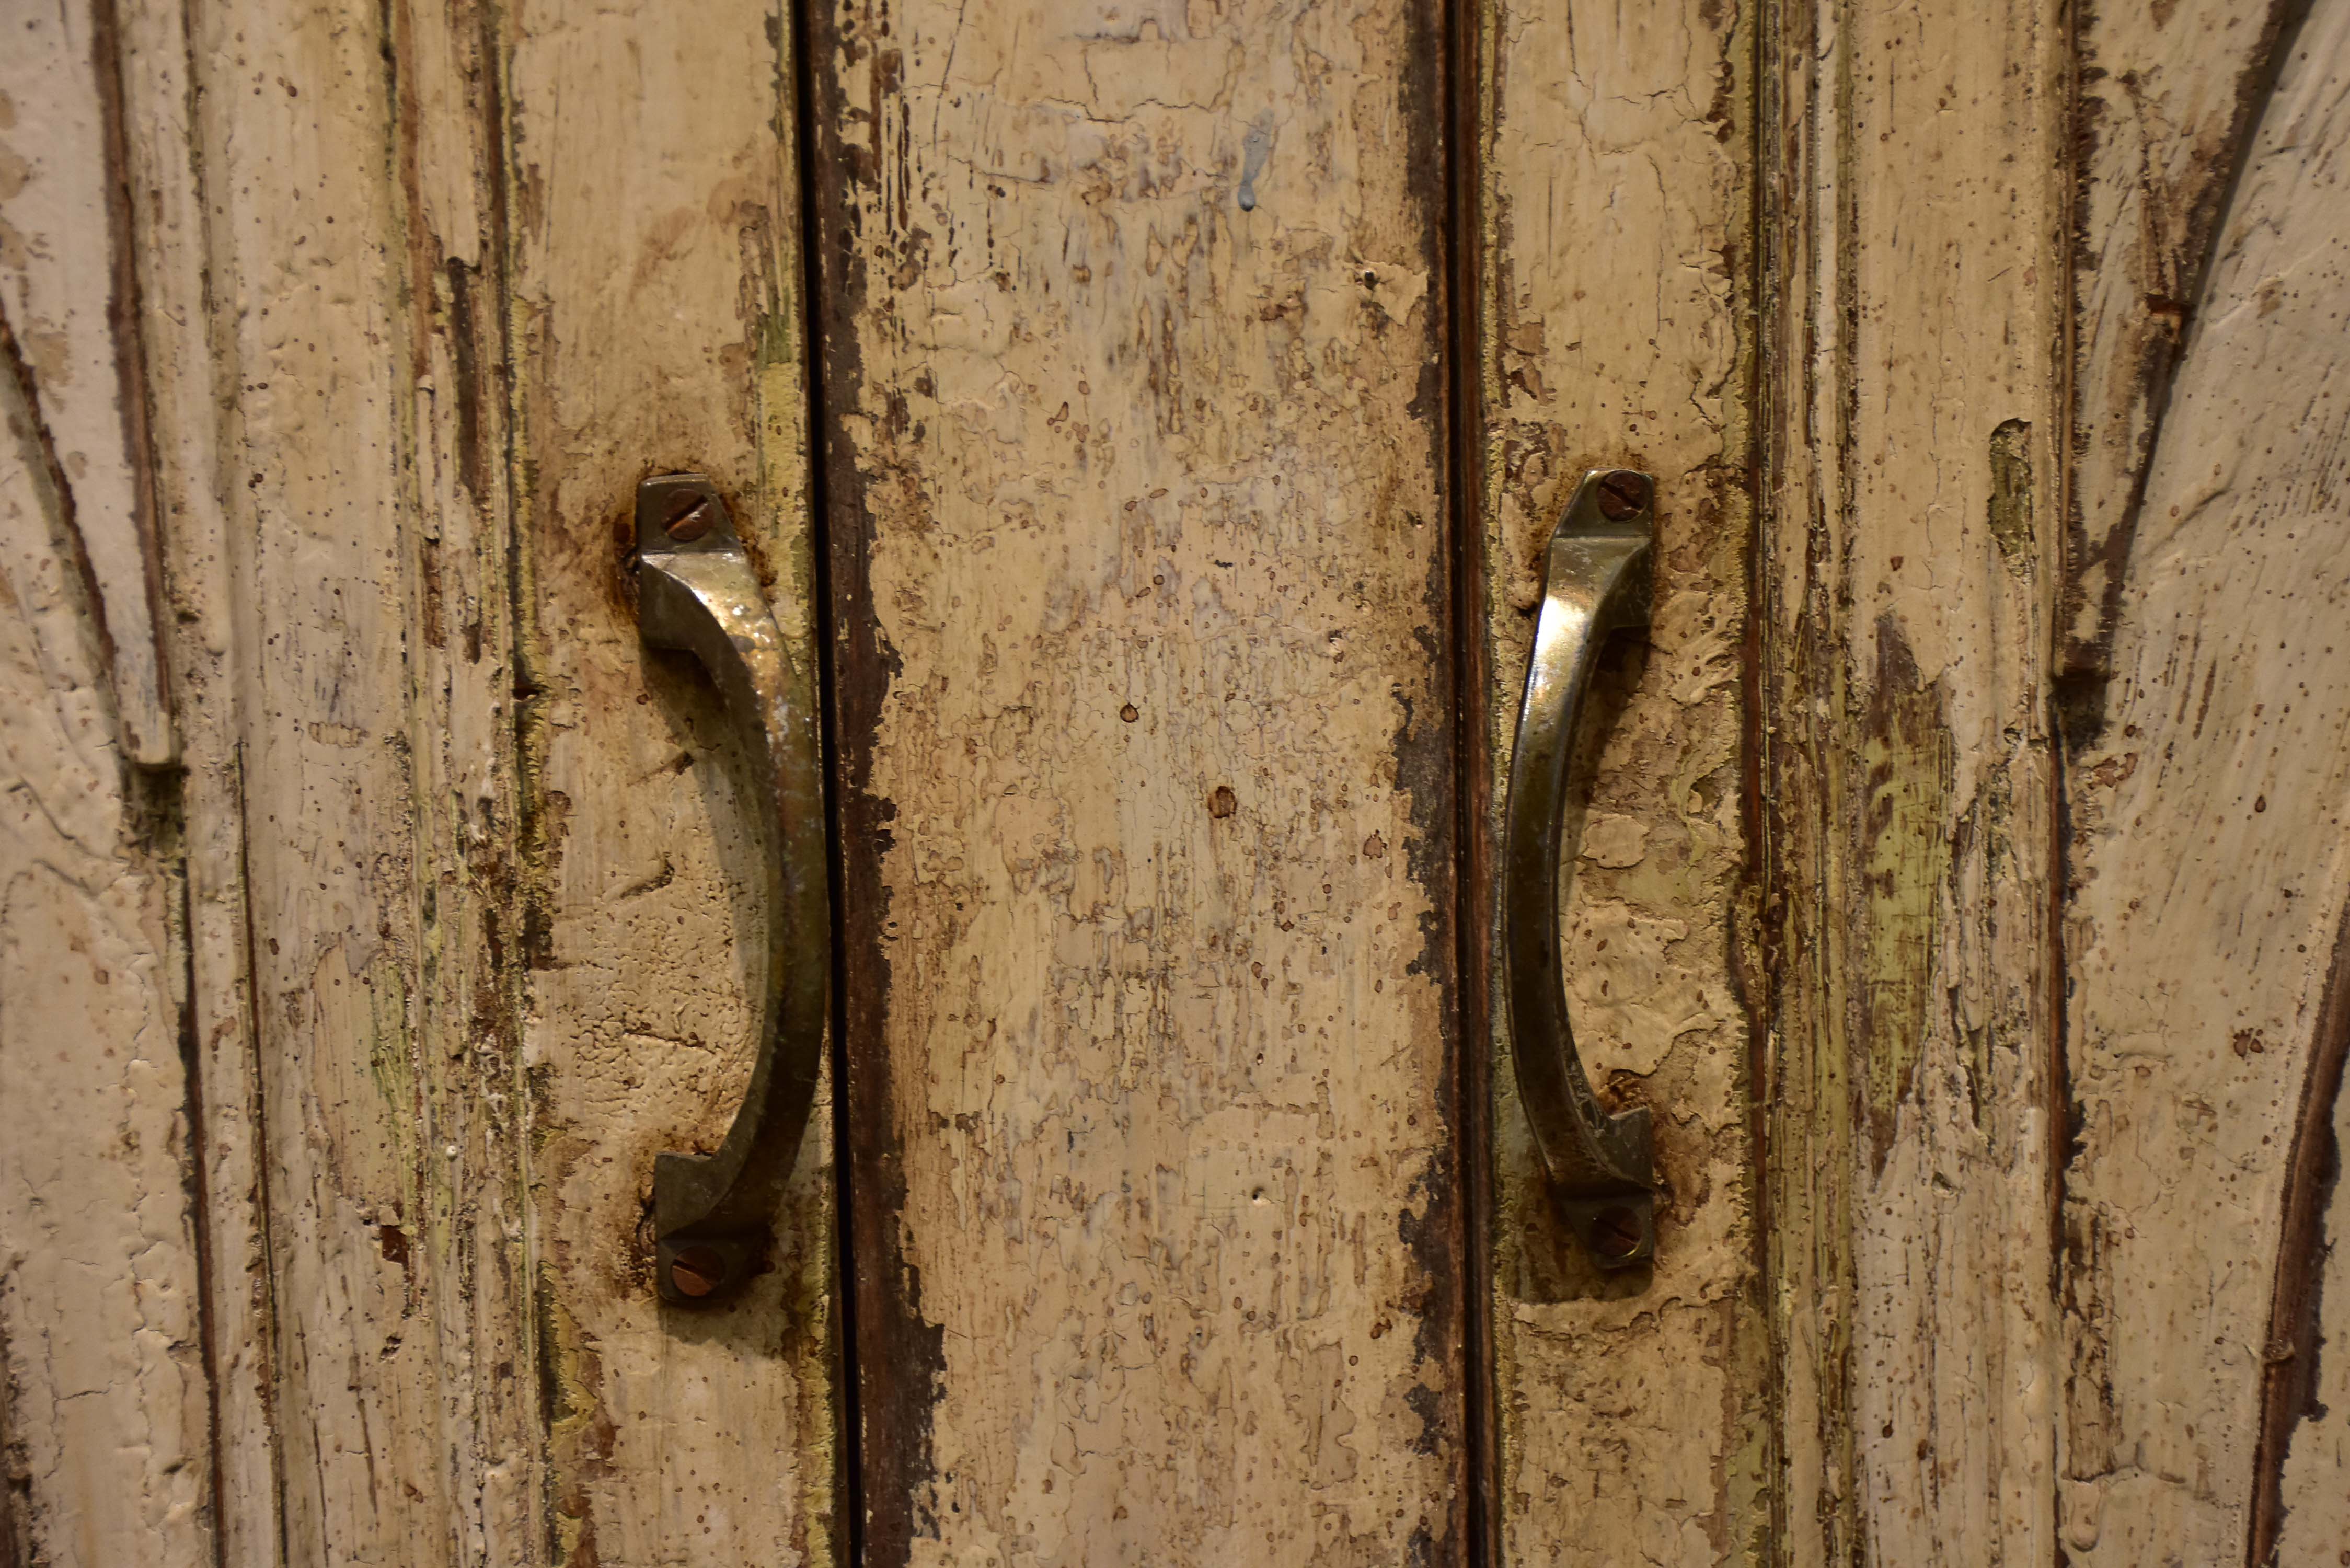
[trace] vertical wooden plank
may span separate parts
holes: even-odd
[[[2074,178],[2072,432],[2057,664],[2061,715],[2072,744],[2087,744],[2103,728],[2126,565],[2145,504],[2147,466],[2166,416],[2188,331],[2214,254],[2224,204],[2262,102],[2275,78],[2278,36],[2311,8],[2310,0],[2196,4],[2085,5],[2076,24],[2077,102],[2071,170]]]
[[[234,456],[224,432],[234,397],[214,348],[208,234],[185,9],[175,1],[136,0],[119,8],[126,173],[147,364],[159,555],[162,569],[176,730],[182,749],[178,803],[185,950],[184,1046],[192,1076],[191,1187],[200,1217],[206,1355],[212,1374],[213,1520],[218,1561],[265,1568],[280,1562],[278,1454],[259,1067],[249,959],[253,943],[244,867],[240,667],[233,633],[239,594],[222,466]]]
[[[0,57],[0,1562],[66,1565],[145,1562],[189,1567],[211,1560],[212,1445],[196,1201],[182,1176],[193,1130],[188,1120],[175,794],[169,774],[145,769],[172,752],[151,607],[135,302],[125,297],[129,246],[119,185],[122,148],[111,7],[97,5],[11,9]]]
[[[106,629],[74,524],[74,481],[42,416],[41,381],[70,374],[62,362],[32,363],[3,317],[0,323],[0,1561],[78,1567],[135,1562],[188,1568],[210,1560],[208,1403],[201,1337],[195,1226],[181,1170],[189,1136],[172,925],[176,893],[167,835],[139,792],[102,646]],[[36,254],[54,236],[40,228],[12,234]]]
[[[1770,1147],[1773,1283],[1779,1302],[1788,1486],[1778,1554],[1787,1563],[2049,1561],[2054,1556],[2053,1222],[2052,762],[2044,714],[2063,381],[2060,348],[2068,33],[2059,6],[2022,0],[1998,7],[1786,8],[1773,29],[1770,264],[1773,275],[1770,530],[1762,581],[1773,903],[1779,911]]]
[[[515,13],[511,77],[516,413],[527,532],[521,561],[525,659],[532,1085],[536,1200],[556,1560],[567,1563],[676,1562],[824,1563],[839,1560],[835,1232],[828,1093],[778,1215],[774,1269],[735,1303],[702,1315],[659,1306],[650,1272],[649,1193],[657,1153],[716,1146],[742,1098],[753,1049],[769,912],[756,906],[766,800],[728,715],[691,660],[642,649],[627,575],[635,484],[647,474],[691,469],[713,477],[758,556],[809,708],[815,708],[816,632],[791,31],[781,5],[730,2],[695,8],[690,26],[659,4],[549,4]]]
[[[496,125],[462,65],[473,13],[395,7],[188,13],[196,154],[204,201],[212,384],[229,404],[215,433],[220,537],[195,508],[184,606],[228,618],[213,634],[235,689],[234,777],[242,846],[232,873],[213,825],[200,826],[207,953],[219,961],[232,888],[246,910],[255,1075],[240,1106],[231,1047],[213,1053],[233,1080],[206,1104],[257,1147],[276,1443],[273,1506],[233,1530],[294,1562],[530,1561],[536,1553],[535,1385],[523,1319],[519,1064],[509,995],[517,942],[500,929],[514,834],[502,473],[481,466],[480,375],[494,389],[494,360],[466,313],[462,270],[486,204],[482,140]],[[228,808],[229,758],[213,750],[197,770],[207,810]],[[258,1455],[246,1454],[234,1506],[250,1511]]]
[[[1751,805],[1743,764],[1752,424],[1752,175],[1755,16],[1711,3],[1642,10],[1508,1],[1480,8],[1486,36],[1478,285],[1486,294],[1477,368],[1482,401],[1480,634],[1486,639],[1478,733],[1492,784],[1485,854],[1494,853],[1546,542],[1561,507],[1587,468],[1625,463],[1659,476],[1659,584],[1646,649],[1618,677],[1620,704],[1598,765],[1563,945],[1586,1066],[1618,1102],[1653,1107],[1664,1183],[1658,1264],[1634,1277],[1599,1275],[1555,1217],[1516,1092],[1506,1020],[1494,998],[1495,1342],[1501,1563],[1721,1562],[1760,1550],[1767,1527],[1766,1328],[1757,1284],[1748,1024],[1740,976]],[[1472,882],[1464,919],[1493,919],[1493,890]]]
[[[2256,110],[2143,478],[2144,504],[2123,556],[2106,720],[2068,767],[2067,1042],[2077,1150],[2067,1179],[2064,1288],[2072,1359],[2064,1412],[2064,1543],[2076,1563],[2137,1563],[2168,1552],[2199,1561],[2268,1562],[2289,1471],[2293,1498],[2342,1490],[2344,1470],[2324,1460],[2324,1428],[2295,1437],[2316,1354],[2309,1285],[2324,1262],[2315,1244],[2340,1085],[2340,939],[2350,872],[2341,826],[2350,797],[2350,700],[2338,679],[2350,591],[2343,483],[2350,471],[2350,372],[2340,348],[2350,233],[2342,190],[2350,146],[2350,9],[2329,5],[2281,36],[2272,93]]]
[[[822,7],[816,55],[826,450],[839,622],[849,1115],[868,1563],[1456,1562],[1463,1549],[1462,1303],[1454,1129],[1451,635],[1444,441],[1440,39],[1432,10],[1391,0],[1121,5],[1038,0],[992,8],[849,0]]]
[[[102,679],[109,686],[128,759],[146,766],[168,763],[174,754],[160,640],[140,320],[130,233],[116,9],[109,0],[83,0],[82,4],[12,7],[0,20],[9,45],[0,57],[0,287],[14,349],[30,376],[26,394],[70,485],[59,493],[86,576]]]

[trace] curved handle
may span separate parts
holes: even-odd
[[[1544,586],[1510,774],[1502,889],[1503,984],[1518,1085],[1550,1183],[1569,1224],[1600,1267],[1619,1268],[1653,1256],[1655,1241],[1650,1117],[1646,1107],[1610,1116],[1597,1103],[1574,1043],[1559,954],[1559,898],[1562,824],[1580,713],[1601,647],[1613,631],[1648,625],[1652,587],[1653,480],[1640,472],[1596,470],[1586,474],[1562,515],[1548,545]]]
[[[654,1170],[655,1274],[661,1299],[679,1305],[707,1305],[730,1296],[755,1272],[769,1236],[770,1220],[798,1155],[824,1057],[831,964],[827,843],[816,716],[796,685],[788,651],[724,502],[703,475],[676,473],[643,481],[637,493],[639,632],[648,647],[691,653],[709,672],[759,770],[772,822],[764,886],[769,910],[767,988],[760,1015],[757,1053],[747,1094],[720,1148],[712,1155],[661,1153]]]

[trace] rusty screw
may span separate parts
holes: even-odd
[[[697,1246],[686,1248],[675,1255],[670,1262],[670,1282],[679,1295],[698,1299],[710,1295],[723,1283],[725,1272],[723,1261],[713,1249]]]
[[[1629,470],[1611,471],[1598,482],[1597,503],[1602,514],[1611,521],[1623,522],[1634,517],[1648,506],[1650,497],[1650,482],[1647,475]]]
[[[687,497],[680,511],[664,524],[665,532],[670,540],[681,544],[693,542],[707,534],[715,520],[713,504],[705,497]]]
[[[1638,1216],[1628,1208],[1617,1207],[1602,1210],[1593,1218],[1591,1234],[1593,1249],[1602,1257],[1612,1261],[1628,1258],[1639,1249],[1642,1238]]]

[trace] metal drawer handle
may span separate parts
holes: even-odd
[[[1653,479],[1637,471],[1594,471],[1586,474],[1565,510],[1547,547],[1544,586],[1510,773],[1502,894],[1503,983],[1518,1086],[1555,1198],[1580,1241],[1602,1268],[1621,1268],[1653,1256],[1655,1241],[1650,1115],[1644,1107],[1611,1116],[1598,1104],[1574,1043],[1560,959],[1559,888],[1562,825],[1581,709],[1603,644],[1615,631],[1647,626],[1652,592]]]
[[[769,919],[767,986],[760,1014],[757,1053],[746,1096],[716,1154],[660,1153],[654,1169],[655,1274],[661,1299],[681,1305],[712,1305],[738,1291],[757,1271],[770,1238],[770,1220],[798,1156],[824,1056],[831,964],[827,841],[816,714],[795,697],[790,657],[724,502],[706,477],[675,473],[644,481],[636,493],[639,629],[648,647],[691,653],[708,671],[759,770],[771,818],[764,880]]]

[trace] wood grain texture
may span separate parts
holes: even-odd
[[[1586,468],[1626,463],[1659,476],[1659,587],[1646,646],[1617,675],[1563,938],[1571,1005],[1586,1067],[1618,1102],[1654,1108],[1662,1180],[1658,1265],[1631,1278],[1598,1276],[1555,1215],[1516,1093],[1506,1024],[1494,1031],[1495,1297],[1500,1562],[1593,1563],[1731,1561],[1757,1547],[1767,1526],[1764,1326],[1756,1283],[1747,1023],[1735,971],[1741,885],[1749,851],[1742,759],[1752,348],[1739,327],[1752,286],[1753,17],[1711,3],[1633,11],[1551,1],[1484,7],[1478,285],[1485,293],[1480,358],[1482,733],[1492,790],[1485,854],[1494,852],[1545,544],[1559,510]],[[1491,921],[1493,892],[1472,882],[1463,919]]]
[[[1778,1560],[1793,1563],[2046,1562],[2054,1557],[2053,1386],[2050,877],[2053,772],[2044,712],[2053,561],[2046,512],[2058,490],[2066,32],[2057,7],[2022,0],[1992,8],[1788,9],[1773,30],[1766,265],[1775,293],[1763,619],[1776,1040],[1768,1087],[1772,1250],[1785,1429]]]
[[[0,22],[0,1562],[57,1565],[212,1561],[212,1415],[204,1355],[198,1204],[182,1176],[191,1153],[174,794],[170,775],[140,767],[171,753],[152,607],[135,322],[122,296],[117,58],[108,7],[18,8]]]
[[[240,1428],[223,1490],[228,1535],[293,1563],[531,1561],[537,1540],[536,1399],[524,1303],[523,1147],[511,934],[502,928],[514,808],[502,466],[479,468],[475,366],[490,364],[448,258],[470,254],[485,200],[474,13],[367,8],[190,15],[192,154],[206,209],[200,231],[159,212],[165,243],[200,244],[208,365],[213,425],[182,408],[182,495],[210,487],[218,524],[198,504],[172,514],[179,613],[203,618],[210,696],[233,688],[234,731],[207,727],[190,774],[204,811],[239,813],[234,862],[213,819],[194,826],[199,974],[216,990],[198,1031],[203,1061],[224,1074],[203,1100],[222,1149],[252,1148],[253,1192],[224,1195],[262,1216],[255,1261],[229,1224],[213,1251],[222,1282],[261,1266],[218,1351],[252,1417],[246,1377],[265,1366],[266,1445]],[[239,1048],[230,942],[242,933],[252,992],[250,1052]]]
[[[2056,666],[2065,729],[2086,743],[2103,728],[2127,561],[2145,506],[2148,464],[2172,399],[2174,380],[2217,243],[2221,214],[2261,104],[2274,78],[2277,37],[2311,9],[2311,0],[2219,5],[2193,3],[2087,5],[2075,28],[2075,141],[2068,163],[2076,186],[2072,220],[2074,360],[2066,531]]]
[[[120,740],[130,762],[167,764],[174,754],[158,615],[160,566],[154,536],[140,317],[129,229],[119,31],[111,0],[63,5],[12,5],[0,17],[8,47],[0,53],[0,306],[39,426],[62,478],[63,523],[81,560],[100,671],[120,718]]]
[[[234,403],[215,354],[208,223],[184,7],[140,0],[119,12],[127,174],[144,337],[175,727],[184,764],[178,784],[185,986],[182,1047],[192,1070],[189,1185],[200,1215],[206,1345],[213,1407],[213,1520],[219,1562],[270,1568],[282,1563],[274,1346],[257,1029],[251,990],[253,930],[245,864],[237,569],[224,477],[235,452],[225,437]]]
[[[179,889],[133,770],[102,647],[105,627],[72,524],[76,501],[42,414],[38,379],[10,337],[0,373],[0,1115],[8,1129],[0,1148],[0,1562],[78,1568],[138,1561],[174,1568],[211,1561],[209,1414],[201,1333],[196,1225],[181,1168],[190,1141],[172,924]],[[52,238],[37,227],[13,236],[33,251]]]
[[[529,1043],[556,1560],[568,1564],[830,1563],[846,1551],[837,1477],[835,1240],[828,1099],[780,1211],[774,1266],[740,1301],[707,1314],[660,1309],[652,1293],[648,1201],[658,1152],[717,1147],[744,1094],[764,984],[765,790],[751,774],[739,725],[691,660],[642,649],[627,571],[636,483],[651,472],[699,470],[717,482],[759,561],[811,709],[816,670],[791,39],[780,6],[733,3],[698,7],[690,27],[660,5],[545,5],[516,15],[510,76],[519,467],[524,482],[528,886]]]
[[[824,8],[817,75],[827,432],[839,618],[852,1149],[869,1563],[1457,1562],[1464,1507],[1459,1194],[1454,1161],[1449,538],[1443,474],[1438,39],[1429,10],[1388,0],[1121,5],[1043,0],[987,10],[929,1]]]
[[[2066,1187],[2064,1283],[2072,1363],[2064,1415],[2064,1542],[2077,1563],[2250,1560],[2266,1363],[2295,1347],[2272,1342],[2276,1267],[2299,1112],[2309,1097],[2315,1037],[2350,877],[2342,824],[2350,803],[2350,702],[2339,680],[2350,560],[2343,546],[2350,404],[2341,346],[2350,244],[2342,183],[2350,147],[2350,8],[2324,5],[2294,34],[2256,127],[2185,342],[2124,569],[2108,723],[2069,770],[2066,805],[2073,832],[2065,942],[2073,984],[2066,1045],[2078,1139]],[[2341,1492],[2345,1472],[2320,1479],[2323,1427],[2293,1446],[2298,1496]]]

